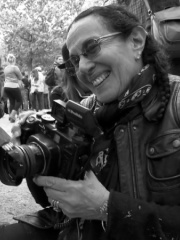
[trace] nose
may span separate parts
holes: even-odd
[[[79,63],[79,67],[78,72],[81,74],[88,74],[90,75],[93,71],[95,67],[95,63],[91,60],[89,59],[85,56],[81,55],[80,58]]]

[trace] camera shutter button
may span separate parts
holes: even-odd
[[[36,117],[32,115],[28,117],[27,120],[28,123],[32,123],[35,122],[36,118]]]

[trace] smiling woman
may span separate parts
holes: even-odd
[[[39,239],[66,240],[78,239],[87,240],[102,239],[123,240],[180,239],[180,161],[179,157],[180,145],[180,120],[180,78],[168,74],[169,65],[165,50],[157,44],[141,25],[137,17],[116,4],[102,7],[93,7],[79,14],[69,26],[66,42],[69,57],[62,65],[71,84],[76,86],[71,75],[76,76],[76,83],[91,91],[92,95],[80,102],[86,108],[90,108],[93,113],[92,117],[100,130],[91,143],[90,153],[85,152],[85,158],[78,158],[81,168],[86,170],[81,178],[63,179],[62,175],[54,176],[37,176],[33,180],[28,178],[30,189],[37,202],[44,207],[51,206],[36,214],[36,219],[41,219],[37,224],[33,223],[32,218],[21,218],[19,223],[14,228],[19,229],[18,234],[22,234],[20,238],[9,237],[11,226],[7,226],[4,233],[8,240],[23,239],[24,235],[29,240],[33,240],[32,235],[25,234],[25,227]],[[45,227],[40,224],[46,222]],[[36,226],[35,231],[31,225]]]

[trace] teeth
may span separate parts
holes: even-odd
[[[93,86],[97,86],[101,84],[109,75],[111,73],[105,73],[107,74],[103,74],[94,81],[93,82]]]

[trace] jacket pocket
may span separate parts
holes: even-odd
[[[174,130],[170,130],[157,137],[147,145],[146,151],[147,161],[147,181],[148,187],[150,191],[150,199],[163,204],[167,203],[170,204],[175,204],[180,203],[180,132],[179,128]]]

